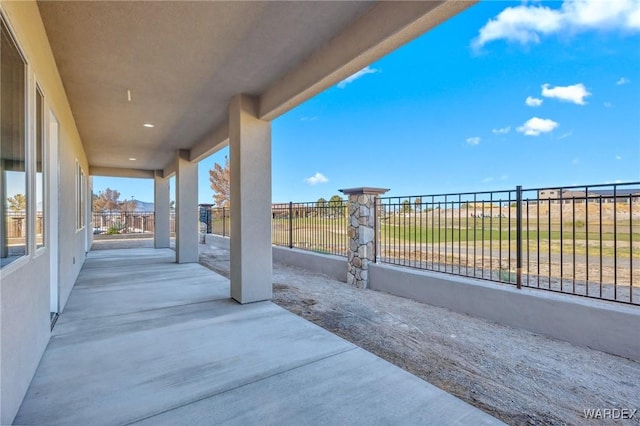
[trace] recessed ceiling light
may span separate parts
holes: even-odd
[[[129,157],[129,160],[132,161],[136,161],[136,158],[132,157]]]
[[[142,126],[150,128],[156,127],[152,124],[150,123],[146,123]]]

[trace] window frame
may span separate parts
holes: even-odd
[[[31,175],[33,171],[32,161],[34,160],[32,141],[32,132],[31,127],[33,123],[33,117],[31,113],[32,98],[32,88],[33,74],[26,54],[15,36],[15,32],[1,7],[0,9],[0,26],[5,30],[10,41],[23,64],[23,102],[24,114],[22,123],[24,135],[23,148],[24,148],[25,198],[26,203],[24,224],[25,228],[24,247],[24,253],[4,266],[0,265],[0,277],[6,275],[19,268],[30,260],[35,253],[31,242],[33,238],[33,223],[31,219],[31,215],[33,211],[32,199],[33,193],[30,186],[35,182]],[[0,209],[4,209],[5,205],[5,201],[0,199]],[[3,186],[7,184],[3,182],[0,182]],[[3,218],[1,220],[5,220],[4,215],[0,215]],[[0,238],[6,238],[3,234]],[[8,228],[4,228],[5,232]]]
[[[33,228],[34,254],[38,254],[46,249],[48,245],[48,237],[47,232],[48,222],[47,218],[48,212],[48,205],[47,201],[48,191],[48,163],[49,159],[47,147],[47,143],[48,133],[47,129],[48,125],[46,98],[36,78],[34,86],[34,91],[33,102],[34,106],[33,123],[33,196]],[[37,186],[40,179],[41,187],[41,198],[42,206],[41,213],[42,217],[41,228],[42,245],[38,246],[37,220],[38,210]],[[41,178],[38,177],[38,144],[40,144],[41,162]],[[40,107],[39,109],[40,117],[38,117],[38,103],[37,98],[39,94],[40,98]],[[41,126],[39,136],[37,128],[38,124]]]
[[[77,158],[75,161],[75,197],[76,203],[75,208],[76,212],[76,233],[83,231],[86,226],[86,206],[85,208],[86,200],[86,190],[87,186],[86,181],[86,174]]]

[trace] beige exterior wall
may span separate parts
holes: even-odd
[[[83,262],[85,254],[92,237],[89,221],[89,181],[87,187],[84,229],[76,231],[76,217],[75,166],[77,161],[89,177],[89,168],[83,148],[40,16],[37,4],[33,2],[11,2],[1,1],[0,10],[27,62],[28,80],[32,83],[28,92],[29,102],[33,102],[35,82],[40,86],[45,102],[45,121],[51,110],[59,122],[59,164],[49,165],[45,178],[60,173],[59,198],[60,211],[58,224],[46,223],[46,236],[51,235],[51,227],[57,225],[59,230],[59,269],[60,307],[63,308]],[[0,271],[0,361],[0,424],[10,424],[18,409],[50,337],[50,267],[52,246],[58,242],[48,239],[46,247],[14,262]],[[55,208],[55,203],[49,203],[47,209]]]

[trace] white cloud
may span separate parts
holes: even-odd
[[[509,176],[507,175],[502,175],[499,179],[503,181],[508,180]]]
[[[630,83],[630,80],[624,77],[621,77],[617,82],[616,80],[616,85],[622,85]]]
[[[620,160],[622,160],[622,156],[618,155],[617,156],[616,154],[615,159],[619,161]]]
[[[508,126],[507,127],[495,129],[492,130],[492,133],[497,134],[507,134],[510,132],[511,128],[512,127]]]
[[[591,96],[591,93],[587,91],[585,87],[581,82],[570,86],[558,86],[551,88],[549,84],[542,84],[542,96],[550,98],[555,98],[561,101],[574,103],[580,105],[585,105],[586,103],[584,100],[585,97]]]
[[[494,181],[494,178],[492,177],[487,177],[483,179],[482,180],[483,183],[488,183]]]
[[[530,43],[539,43],[542,36],[546,36],[562,32],[566,34],[573,34],[590,30],[603,31],[620,31],[630,33],[640,31],[640,2],[636,0],[618,0],[614,1],[592,0],[565,0],[559,9],[552,9],[541,4],[523,4],[512,7],[507,7],[494,18],[489,20],[480,30],[478,35],[472,42],[472,46],[477,49],[492,41],[503,39],[512,42],[518,42],[524,45]]]
[[[614,105],[610,102],[604,102],[603,104],[605,108],[612,108],[613,106]]]
[[[542,99],[536,98],[529,96],[528,96],[525,101],[525,104],[528,106],[533,107],[537,107],[541,105],[542,105],[543,101]]]
[[[482,138],[475,136],[477,137],[470,137],[466,139],[466,142],[470,145],[477,145],[480,143],[481,139]]]
[[[310,185],[315,185],[321,183],[325,183],[329,181],[329,179],[321,173],[316,171],[315,175],[312,176],[304,179],[305,182]]]
[[[338,83],[337,86],[342,89],[346,87],[350,83],[364,76],[364,75],[376,73],[380,71],[379,69],[372,68],[368,66],[346,78]]]
[[[301,118],[300,117],[300,121],[315,121],[319,118],[317,116],[307,117],[306,116]]]
[[[560,125],[558,123],[550,119],[542,119],[537,117],[533,117],[526,122],[521,126],[517,128],[517,131],[522,133],[528,136],[538,136],[542,133],[547,133],[552,131]]]
[[[579,164],[580,163],[580,159],[579,158],[576,158],[572,159],[571,163],[575,165]]]

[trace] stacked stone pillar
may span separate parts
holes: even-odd
[[[369,278],[369,264],[375,262],[377,243],[376,223],[377,219],[376,204],[375,199],[389,190],[387,189],[362,187],[360,188],[342,189],[341,192],[348,196],[348,234],[349,238],[347,283],[359,288],[368,288]]]

